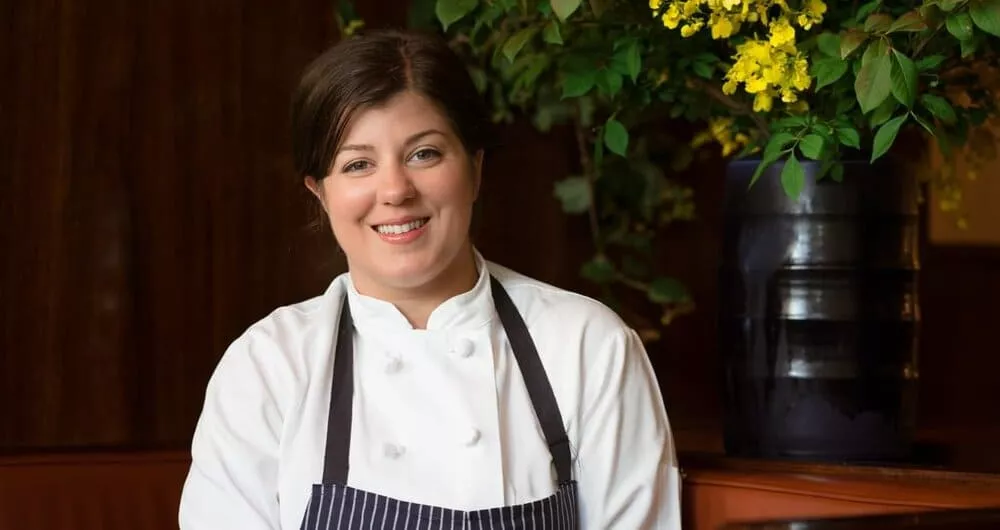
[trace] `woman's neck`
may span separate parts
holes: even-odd
[[[417,287],[404,289],[388,288],[363,288],[354,283],[360,294],[374,297],[393,304],[403,315],[415,329],[425,329],[431,313],[444,302],[453,297],[471,290],[478,281],[479,273],[477,269],[475,255],[470,245],[458,254],[453,262],[432,281]]]

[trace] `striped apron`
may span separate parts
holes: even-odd
[[[413,503],[355,489],[347,485],[352,419],[353,379],[353,319],[345,296],[334,351],[335,355],[323,479],[322,484],[314,484],[300,530],[576,530],[578,526],[576,484],[571,475],[571,461],[568,439],[554,394],[526,325],[506,292],[497,280],[491,276],[491,286],[494,303],[525,381],[528,393],[552,455],[558,482],[558,491],[547,498],[530,503],[470,511],[462,511]]]

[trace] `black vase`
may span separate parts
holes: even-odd
[[[744,457],[791,458],[831,461],[886,461],[910,458],[916,413],[917,351],[920,316],[918,299],[919,231],[918,182],[889,162],[873,165],[865,161],[846,162],[842,183],[826,178],[816,182],[819,164],[805,161],[806,183],[798,200],[789,199],[780,183],[781,162],[772,165],[751,188],[748,184],[759,160],[732,161],[727,169],[723,260],[720,267],[720,342],[725,394],[724,441],[727,454]]]

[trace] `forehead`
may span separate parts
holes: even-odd
[[[344,135],[344,143],[353,143],[362,142],[370,144],[406,138],[415,133],[434,128],[447,134],[453,134],[449,121],[439,107],[423,95],[408,90],[394,96],[383,104],[359,110],[348,125]]]

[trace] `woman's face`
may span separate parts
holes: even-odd
[[[346,131],[342,145],[335,154],[329,174],[322,181],[306,178],[306,184],[322,203],[337,241],[346,255],[353,281],[360,292],[375,295],[393,290],[410,290],[433,284],[472,258],[469,231],[473,205],[478,193],[481,174],[481,153],[472,160],[442,112],[429,100],[418,94],[408,91],[398,94],[384,105],[359,111]]]

